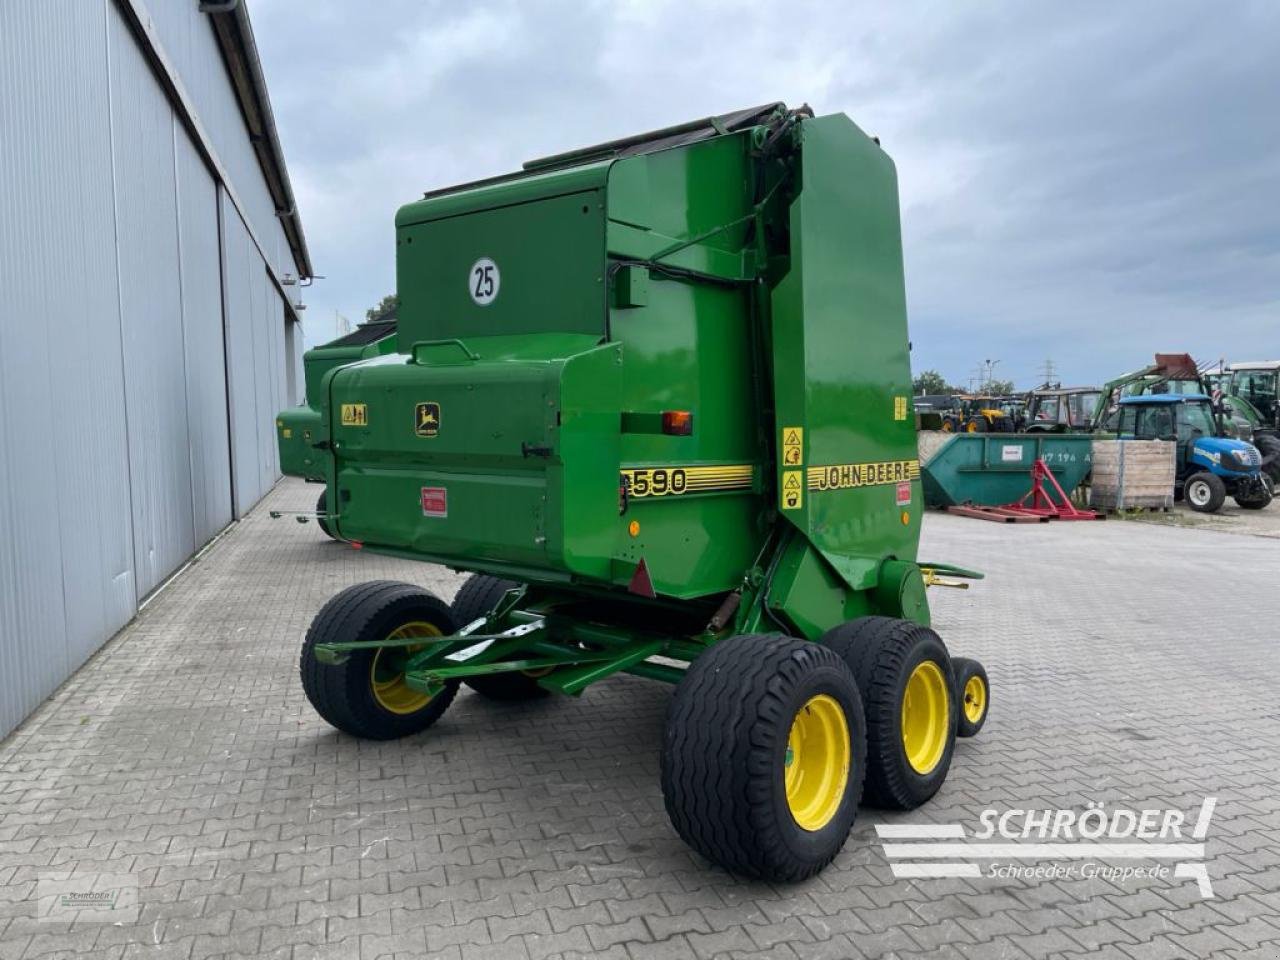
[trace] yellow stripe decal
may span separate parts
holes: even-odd
[[[907,460],[812,466],[807,469],[807,489],[820,491],[892,484],[900,482],[917,480],[920,476],[919,461]]]
[[[630,498],[655,497],[700,492],[749,489],[753,483],[756,468],[749,465],[700,466],[674,466],[643,468],[625,468],[620,471],[620,483],[626,486]]]

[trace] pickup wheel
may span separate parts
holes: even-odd
[[[1184,485],[1184,498],[1193,511],[1211,513],[1218,511],[1225,501],[1226,491],[1224,482],[1217,476],[1207,471],[1203,471],[1190,475]]]
[[[327,490],[322,490],[319,495],[315,508],[317,516],[317,524],[323,533],[332,539],[338,539],[328,519],[327,500]]]
[[[820,641],[840,655],[851,668],[866,710],[868,745],[866,802],[887,809],[911,810],[933,797],[945,780],[953,754],[957,725],[957,699],[954,693],[952,665],[944,643],[933,630],[910,621],[880,616],[865,616],[831,629]]]
[[[330,599],[317,613],[307,633],[300,656],[299,669],[304,692],[317,713],[335,728],[357,737],[376,740],[394,739],[420,732],[434,723],[452,702],[458,686],[455,680],[434,696],[408,686],[404,678],[404,661],[432,638],[451,634],[456,629],[448,606],[429,592],[410,584],[387,581],[373,581],[349,587]],[[420,638],[424,644],[356,650],[341,664],[331,665],[318,662],[313,649],[320,643],[395,640],[412,640]]]
[[[662,758],[662,788],[667,812],[676,831],[695,851],[734,873],[771,880],[797,881],[816,874],[836,856],[848,837],[861,795],[866,757],[864,714],[857,686],[846,664],[832,651],[812,642],[772,634],[736,636],[722,641],[696,659],[676,689],[667,717]]]
[[[957,736],[966,738],[975,736],[983,727],[988,713],[990,702],[990,687],[985,670],[981,663],[972,659],[956,657],[951,660],[954,682],[955,695],[958,702]]]
[[[468,578],[456,595],[451,610],[459,629],[474,621],[491,613],[507,592],[520,586],[516,582],[482,574],[477,574]],[[548,695],[549,691],[537,684],[538,675],[522,672],[508,672],[468,678],[464,682],[478,693],[490,699],[502,701],[516,701],[534,699]]]

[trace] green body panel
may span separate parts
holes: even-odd
[[[313,446],[324,430],[318,401],[323,395],[322,384],[325,374],[339,366],[397,352],[398,340],[394,323],[377,323],[359,329],[354,333],[307,351],[303,358],[306,401],[301,405],[281,412],[276,418],[277,438],[281,471],[285,476],[295,476],[314,481],[325,480],[328,455]],[[353,339],[366,342],[349,343]]]
[[[923,502],[915,451],[896,175],[881,147],[841,115],[816,119],[780,108],[759,125],[666,139],[603,159],[466,186],[407,205],[396,216],[400,352],[329,371],[321,386],[322,443],[337,534],[368,549],[509,577],[524,585],[486,623],[415,653],[405,676],[424,690],[471,671],[548,668],[543,685],[569,694],[618,669],[672,680],[679,672],[647,658],[693,659],[705,646],[733,633],[780,629],[810,639],[853,617],[873,612],[930,622],[916,553]],[[496,295],[470,283],[478,264],[494,267]],[[471,646],[464,664],[444,659]]]
[[[1058,483],[1069,493],[1086,478],[1092,467],[1092,436],[1072,434],[1034,433],[993,435],[958,434],[948,439],[922,466],[923,492],[928,507],[946,507],[968,503],[991,506],[1007,504],[1019,500],[1031,487],[1031,467],[1036,459],[1044,459]]]
[[[842,115],[815,119],[802,125],[800,195],[790,208],[791,268],[772,293],[772,348],[777,437],[796,425],[802,429],[803,500],[795,510],[782,501],[782,516],[797,526],[855,591],[874,586],[880,563],[887,557],[915,560],[921,511],[909,361],[896,173],[892,162],[879,146]],[[892,464],[894,468],[866,479],[845,468],[855,464]],[[780,457],[776,464],[778,489],[785,490],[784,475],[797,469]]]

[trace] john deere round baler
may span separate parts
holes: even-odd
[[[326,456],[319,429],[321,418],[319,397],[323,395],[321,385],[325,374],[339,366],[393,352],[397,349],[396,322],[392,319],[371,321],[336,339],[307,351],[303,358],[306,398],[303,404],[280,412],[276,419],[277,439],[280,467],[283,475],[300,477],[310,482],[324,482],[326,477]],[[322,531],[331,537],[335,535],[329,517],[327,491],[321,491],[317,500],[315,517]],[[310,519],[304,515],[299,522]]]
[[[916,562],[922,503],[912,408],[896,176],[890,157],[848,119],[772,104],[528,163],[519,173],[429,193],[396,215],[399,352],[330,370],[322,381],[316,450],[323,454],[333,531],[364,549],[474,571],[451,605],[412,585],[374,581],[341,591],[316,615],[300,656],[303,687],[319,714],[353,736],[384,739],[420,732],[444,713],[461,684],[504,701],[582,690],[620,671],[675,684],[662,755],[662,789],[675,830],[707,858],[744,874],[794,880],[817,872],[841,850],[861,801],[907,810],[931,798],[947,775],[956,735],[977,733],[990,703],[985,674],[975,661],[952,660],[930,623],[924,582],[968,571]]]

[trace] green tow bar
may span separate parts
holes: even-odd
[[[645,677],[668,680],[683,674],[680,669],[642,662],[665,651],[670,644],[668,639],[643,638],[598,627],[590,631],[594,649],[577,642],[555,642],[548,639],[550,632],[546,617],[538,617],[498,633],[481,633],[491,621],[478,619],[452,635],[426,640],[422,638],[397,638],[378,641],[325,643],[313,648],[318,662],[334,666],[345,662],[355,651],[420,646],[404,666],[406,685],[434,696],[452,680],[519,671],[539,675],[539,684],[556,692],[577,695],[589,685],[612,674],[628,670]]]

